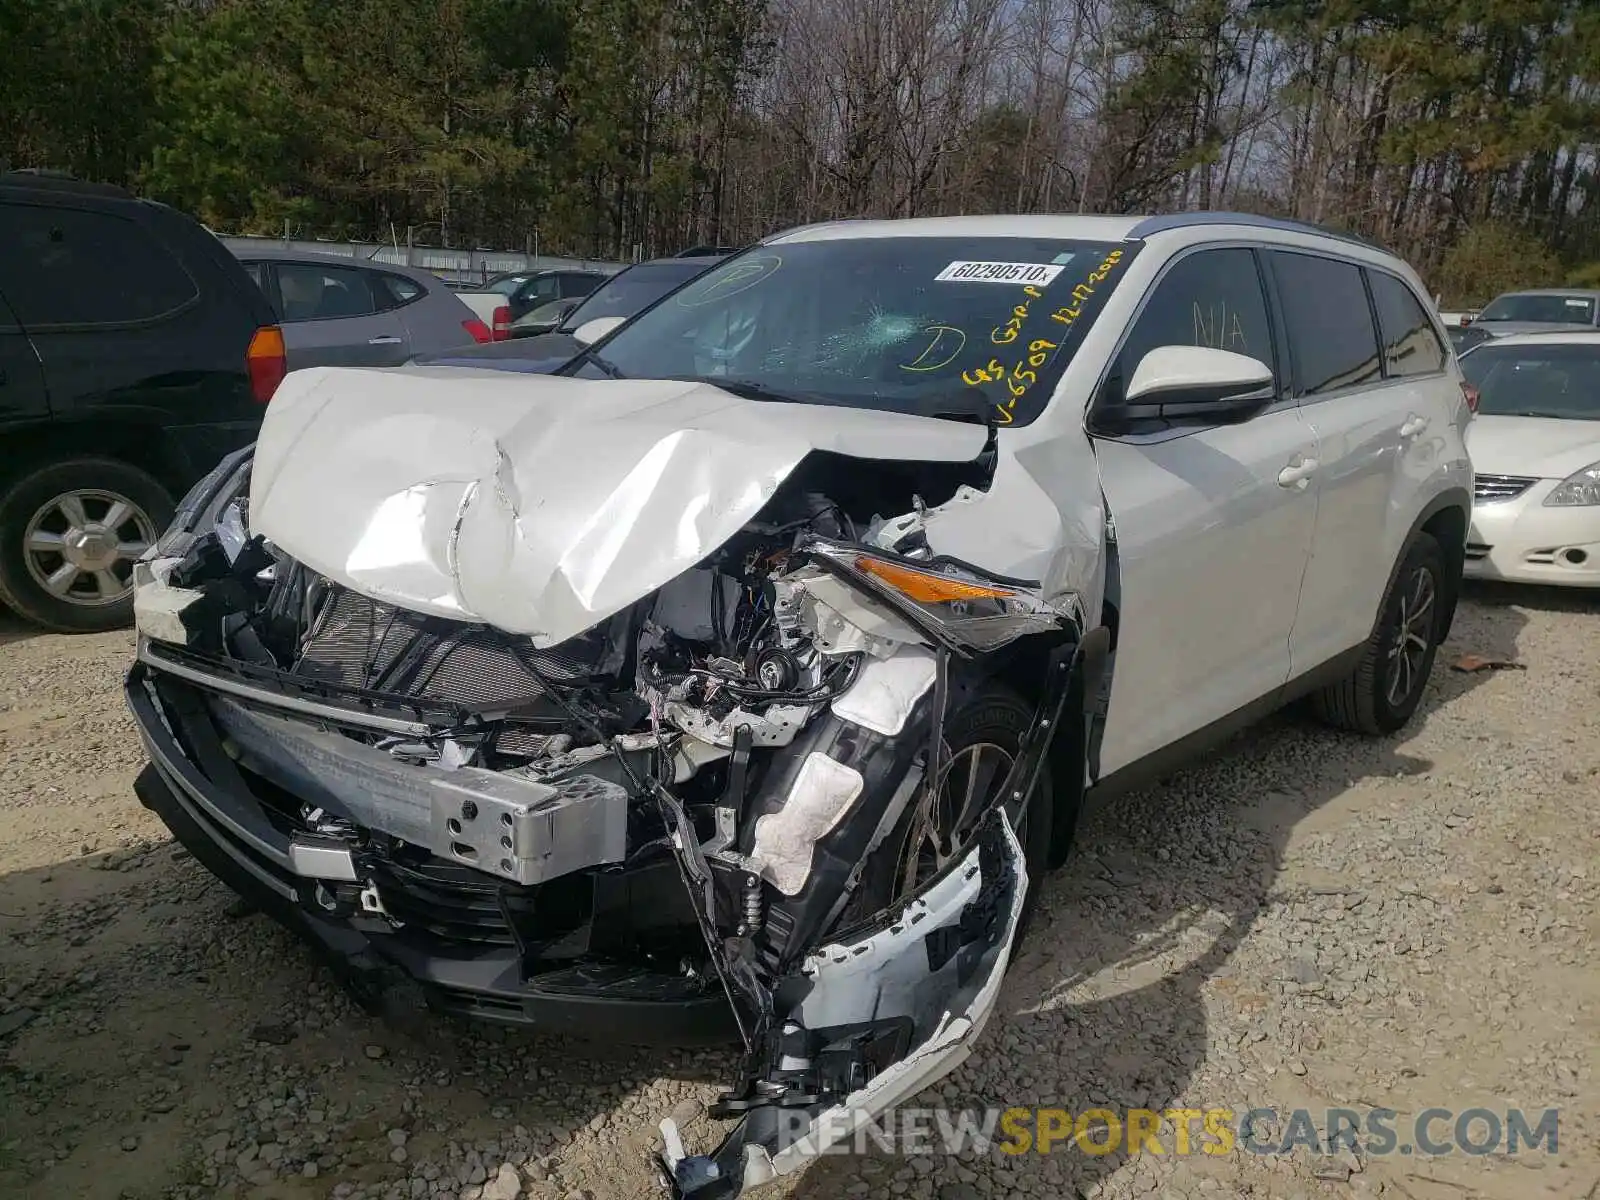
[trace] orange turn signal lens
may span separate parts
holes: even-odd
[[[983,599],[1002,600],[1014,594],[1008,590],[969,583],[864,556],[857,556],[854,561],[855,568],[862,573],[875,578],[914,601],[920,603],[939,603]]]
[[[258,403],[268,403],[287,372],[285,342],[281,330],[275,326],[263,326],[255,332],[247,348],[246,370],[252,395]]]

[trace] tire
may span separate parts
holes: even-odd
[[[1321,719],[1333,727],[1375,736],[1395,733],[1412,718],[1420,702],[1436,656],[1443,605],[1445,561],[1441,545],[1428,533],[1418,533],[1408,545],[1383,602],[1378,621],[1364,649],[1361,660],[1350,676],[1311,695],[1312,711]],[[1393,652],[1400,648],[1408,650],[1404,676],[1398,678]],[[1401,648],[1404,624],[1408,645]],[[1423,603],[1420,589],[1426,589],[1429,598]]]
[[[173,518],[174,500],[165,487],[146,471],[112,458],[83,457],[41,465],[13,480],[0,494],[0,600],[23,618],[51,630],[68,633],[104,631],[128,626],[133,616],[132,567],[140,547],[158,538]]]
[[[944,740],[953,764],[952,778],[958,778],[961,764],[972,759],[963,755],[977,747],[997,746],[1014,760],[1031,722],[1034,708],[1012,690],[993,683],[983,685],[956,702],[945,718]],[[897,896],[897,882],[903,882],[904,855],[919,808],[914,802],[888,837],[869,859],[858,887],[835,929],[847,927],[903,898],[903,892]],[[1047,762],[1032,794],[1026,799],[1025,819],[1019,832],[1028,876],[1028,893],[1025,899],[1021,928],[1025,931],[1037,897],[1040,880],[1046,871],[1052,841],[1053,791]],[[996,768],[995,775],[1003,775],[1003,768]]]

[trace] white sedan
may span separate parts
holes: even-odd
[[[1474,510],[1467,548],[1466,574],[1473,577],[1572,586],[1600,587],[1600,331],[1515,334],[1481,344],[1461,355],[1460,364],[1468,383],[1478,391],[1478,410],[1466,437],[1476,476]]]

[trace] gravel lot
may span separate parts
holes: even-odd
[[[1600,922],[1600,599],[1542,591],[1476,590],[1463,608],[1418,720],[1403,739],[1375,744],[1281,716],[1164,786],[1105,805],[1086,820],[1075,861],[1049,880],[1037,922],[977,1053],[923,1105],[1231,1107],[1561,1108],[1558,1154],[1325,1159],[1301,1149],[1281,1156],[1091,1156],[1070,1148],[1016,1157],[829,1158],[770,1195],[819,1199],[868,1194],[951,1200],[1009,1196],[1494,1197],[1600,1197],[1600,974],[1591,965]],[[0,622],[0,1195],[30,1197],[580,1197],[609,1200],[649,1195],[656,1120],[671,1112],[702,1147],[714,1138],[700,1107],[731,1074],[731,1056],[640,1053],[420,1020],[377,1022],[354,1009],[296,943],[263,918],[240,914],[228,892],[171,843],[130,791],[142,756],[119,694],[131,636],[54,637]],[[1460,673],[1447,666],[1467,651],[1517,660],[1526,669]]]

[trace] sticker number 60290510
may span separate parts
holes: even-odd
[[[1063,268],[1060,264],[1013,262],[958,261],[950,262],[934,279],[941,282],[974,282],[1019,285],[1046,285],[1053,281]]]

